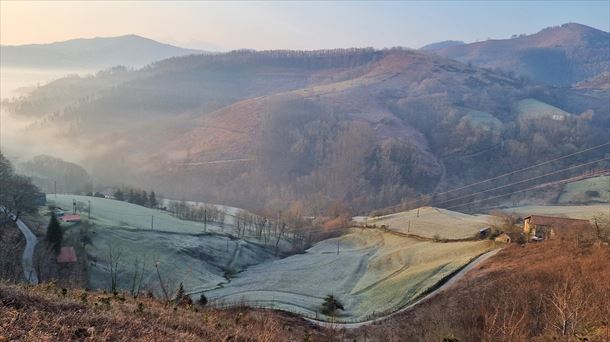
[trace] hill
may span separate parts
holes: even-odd
[[[437,50],[454,46],[457,46],[465,44],[463,41],[447,40],[448,41],[444,41],[428,44],[426,45],[421,47],[420,50],[430,51],[434,51]]]
[[[186,49],[162,43],[146,38],[135,35],[126,35],[115,37],[108,37],[84,38],[46,44],[15,45],[17,46],[3,45],[0,51],[0,57],[2,68],[64,68],[76,69],[93,68],[102,69],[120,65],[132,67],[140,67],[156,61],[175,56],[204,53],[202,51]]]
[[[68,77],[37,88],[26,97],[2,103],[13,115],[32,122],[27,131],[39,140],[53,139],[54,146],[65,146],[65,152],[78,157],[93,176],[109,184],[118,180],[145,188],[152,187],[172,197],[220,203],[252,209],[286,208],[298,199],[313,217],[332,207],[331,203],[347,203],[355,213],[387,206],[415,196],[523,167],[537,160],[546,159],[605,142],[610,112],[605,92],[545,87],[420,51],[397,49],[349,49],[313,51],[236,51],[225,54],[188,56],[168,59],[139,70],[114,69],[91,77]],[[536,115],[537,109],[567,112],[563,121]]]
[[[564,25],[547,28],[535,34],[529,35],[523,35],[510,39],[490,40],[463,45],[451,46],[433,51],[437,54],[464,62],[487,68],[500,69],[520,76],[524,76],[543,83],[558,86],[567,86],[601,74],[609,69],[610,33],[572,22]]]

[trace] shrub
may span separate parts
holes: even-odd
[[[600,197],[600,195],[598,191],[592,190],[587,190],[585,193],[586,196],[590,198],[595,198]]]

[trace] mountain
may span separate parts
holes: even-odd
[[[429,44],[424,46],[420,48],[420,50],[429,51],[433,51],[445,48],[456,46],[464,45],[466,43],[462,41],[449,40],[445,40],[447,41],[443,41]]]
[[[47,68],[95,68],[100,69],[120,65],[132,67],[140,67],[156,61],[171,57],[203,53],[203,51],[186,49],[162,43],[146,38],[135,35],[127,35],[115,37],[99,37],[88,39],[77,39],[47,44],[18,45],[18,46],[3,45],[0,50],[0,58],[2,67]]]
[[[510,39],[490,40],[463,45],[451,46],[433,51],[434,53],[466,63],[470,63],[482,67],[502,70],[520,76],[524,76],[536,81],[555,86],[567,86],[600,74],[610,69],[609,55],[610,43],[610,33],[576,23],[569,23],[564,25],[547,28],[535,34],[525,35]]]
[[[26,131],[43,145],[48,137],[74,158],[78,156],[93,177],[107,183],[131,184],[160,191],[168,196],[228,204],[253,209],[286,207],[299,200],[315,215],[325,210],[337,210],[337,203],[347,203],[354,212],[362,212],[501,173],[607,141],[610,111],[606,91],[549,87],[421,51],[400,49],[340,49],[315,51],[236,51],[224,54],[177,57],[153,63],[150,67],[134,71],[119,69],[88,77],[69,77],[35,89],[26,97],[3,103],[4,108],[32,122]]]

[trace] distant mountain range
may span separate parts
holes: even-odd
[[[4,45],[0,47],[0,62],[2,67],[45,68],[79,69],[88,68],[102,69],[119,65],[131,67],[140,67],[156,61],[172,57],[205,53],[204,51],[187,49],[165,44],[146,38],[135,35],[124,35],[126,36],[83,39],[77,39],[47,44],[36,44],[12,46]]]
[[[447,46],[440,49],[436,48],[432,49],[434,53],[466,63],[471,63],[481,67],[504,70],[512,73],[517,76],[524,76],[539,82],[556,86],[567,86],[594,77],[610,70],[610,33],[583,25],[574,23],[568,23],[563,25],[544,29],[533,35],[524,35],[510,39],[490,40],[468,44]]]

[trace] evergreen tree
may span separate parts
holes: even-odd
[[[132,188],[130,188],[128,194],[127,202],[128,201],[130,203],[135,203],[136,198],[136,194]]]
[[[142,190],[139,200],[140,200],[138,204],[142,205],[143,206],[148,206],[148,195],[146,191],[144,190]]]
[[[151,190],[149,194],[149,196],[148,203],[151,208],[156,208],[158,204],[156,197],[156,196],[155,192]]]
[[[125,201],[124,194],[121,190],[122,189],[117,189],[114,193],[113,195],[116,200]]]
[[[344,310],[344,306],[332,295],[327,295],[322,305],[322,313],[328,316],[333,316],[338,309],[343,310]]]
[[[63,238],[63,233],[60,225],[54,213],[52,213],[48,227],[47,226],[46,239],[57,255],[60,251]]]

